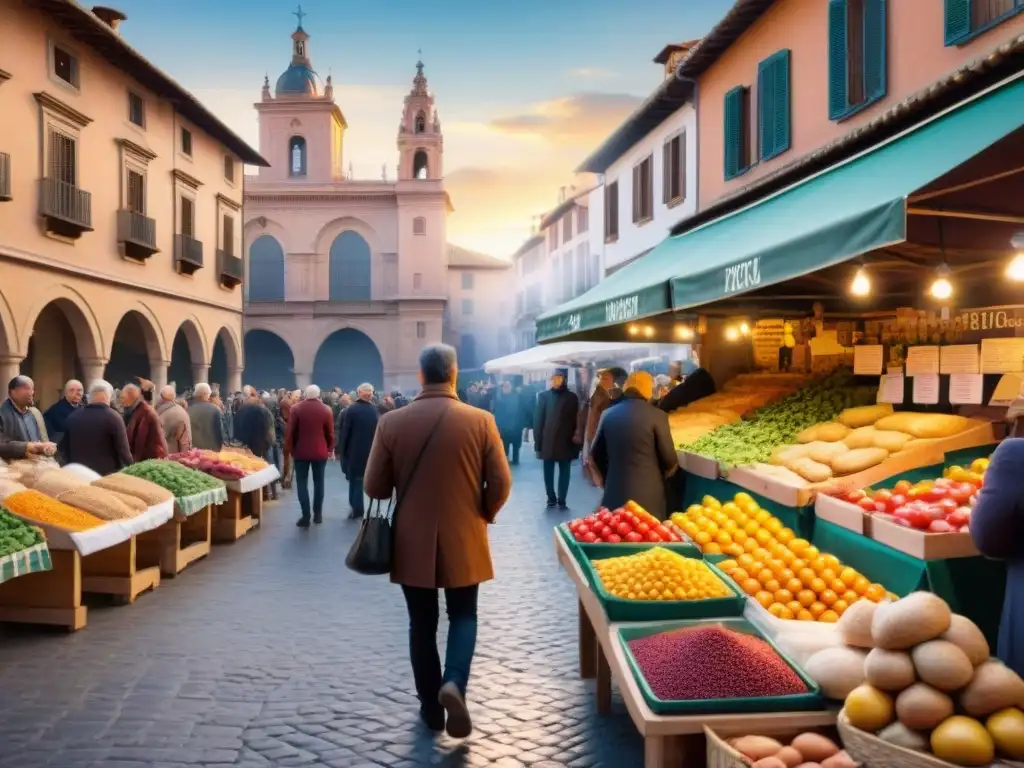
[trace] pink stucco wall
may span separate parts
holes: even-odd
[[[840,123],[828,118],[828,25],[826,0],[779,0],[699,78],[699,206],[704,209],[725,194],[754,181],[872,120],[911,94],[922,89],[966,63],[982,57],[1006,40],[1024,33],[1024,14],[1018,15],[961,46],[944,46],[944,3],[940,0],[891,0],[887,5],[888,18],[887,75],[887,97]],[[723,148],[724,95],[737,85],[756,86],[758,62],[786,47],[791,53],[792,142],[789,151],[753,167],[746,173],[727,182],[724,177]]]

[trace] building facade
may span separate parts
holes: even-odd
[[[292,37],[292,59],[273,87],[265,80],[259,103],[260,146],[271,164],[247,182],[244,233],[248,273],[245,320],[246,380],[259,387],[318,385],[351,389],[366,381],[379,388],[411,390],[418,388],[418,355],[421,348],[455,334],[469,346],[478,342],[460,313],[463,306],[462,274],[478,268],[450,262],[450,255],[467,253],[447,245],[446,216],[453,209],[444,185],[442,125],[420,61],[402,109],[396,140],[399,156],[397,179],[362,180],[344,172],[346,118],[335,100],[330,76],[323,84],[311,65],[308,35],[300,23]],[[467,299],[483,318],[493,310],[486,302]],[[453,282],[459,287],[456,313],[448,306]]]
[[[0,115],[0,344],[0,379],[7,381],[21,371],[35,379],[38,404],[45,406],[59,398],[66,379],[108,379],[117,385],[139,375],[161,385],[169,380],[183,386],[209,380],[231,390],[240,387],[243,364],[241,227],[243,195],[242,164],[263,165],[264,160],[190,95],[123,41],[117,31],[126,16],[100,7],[93,14],[71,0],[0,0]]]
[[[448,301],[445,326],[444,341],[458,349],[460,369],[469,371],[481,368],[486,361],[511,352],[511,337],[513,300],[509,290],[509,279],[512,269],[511,262],[452,245],[448,245]]]

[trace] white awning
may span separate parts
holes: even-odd
[[[643,356],[647,350],[646,346],[631,344],[610,344],[606,342],[574,342],[568,341],[537,346],[488,361],[484,365],[484,370],[488,373],[505,373],[512,374],[546,370],[560,365],[567,366],[579,365],[601,360],[608,360],[621,355],[629,356],[636,355]]]

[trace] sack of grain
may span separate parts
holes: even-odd
[[[169,501],[174,498],[171,492],[147,480],[122,473],[116,473],[93,481],[92,486],[135,497],[144,502],[147,507],[157,505]]]
[[[8,478],[0,478],[0,503],[9,496],[15,493],[26,490],[25,486],[15,481]]]
[[[88,485],[65,491],[55,498],[63,503],[92,514],[96,517],[107,521],[136,517],[139,513],[126,505],[121,501],[105,490]]]
[[[134,496],[124,493],[107,489],[103,489],[104,491],[120,501],[133,511],[140,514],[150,508],[144,501]]]
[[[44,472],[36,477],[33,488],[52,498],[59,498],[61,493],[88,485],[88,481],[84,480],[81,476],[63,469],[57,469]]]

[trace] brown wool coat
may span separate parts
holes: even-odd
[[[167,454],[167,444],[164,436],[162,424],[156,411],[151,405],[140,398],[134,408],[127,425],[127,436],[133,459],[137,462],[149,459],[157,459],[164,458]]]
[[[398,513],[391,581],[402,585],[427,588],[454,588],[478,584],[494,577],[487,530],[506,501],[511,489],[511,475],[494,415],[460,402],[451,387],[430,385],[406,407],[384,414],[379,421],[364,477],[364,490],[372,499],[389,499],[397,486],[403,489],[402,505]],[[425,440],[436,431],[407,490],[404,486]],[[441,427],[435,428],[442,413],[447,413]]]

